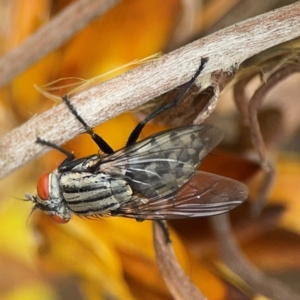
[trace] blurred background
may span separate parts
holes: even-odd
[[[160,275],[156,265],[152,239],[152,226],[150,221],[140,222],[120,218],[106,218],[95,220],[86,220],[75,217],[66,225],[57,225],[39,211],[31,212],[32,204],[23,200],[25,191],[35,194],[36,182],[41,175],[56,168],[65,157],[54,150],[2,180],[0,186],[0,300],[39,299],[49,300],[68,299],[172,299]],[[42,86],[61,78],[76,78],[89,79],[136,60],[161,52],[166,53],[206,35],[245,19],[296,1],[208,0],[166,0],[162,1],[156,0],[123,0],[83,29],[57,50],[51,52],[0,89],[0,136],[4,135],[37,114],[41,114],[57,104],[35,89],[34,85]],[[248,202],[231,213],[233,228],[243,252],[256,267],[267,274],[285,283],[299,294],[300,260],[300,248],[299,143],[299,75],[294,74],[275,87],[268,95],[259,117],[268,148],[276,164],[277,178],[264,213],[259,218],[250,219]],[[190,278],[209,299],[257,299],[262,296],[241,279],[228,272],[219,259],[217,243],[207,219],[171,221],[171,238],[179,261]],[[252,202],[262,178],[257,161],[251,145],[248,130],[244,128],[233,100],[233,87],[237,80],[224,90],[217,109],[209,121],[224,129],[226,136],[217,155],[208,157],[201,169],[244,181],[249,185]],[[63,10],[77,1],[61,0],[1,0],[0,5],[0,52],[3,57]],[[95,128],[97,132],[116,150],[124,146],[129,135],[141,116],[131,111]],[[280,64],[289,54],[294,65],[298,63],[298,41],[284,45],[285,52],[279,52],[278,47],[258,56],[245,66],[238,79],[242,78],[249,65],[257,66],[256,70],[262,70],[264,66]],[[83,135],[67,143],[64,147],[79,157],[97,152],[97,148],[88,136]],[[247,83],[246,92],[249,98],[260,85],[261,74],[257,71]],[[153,122],[142,133],[142,138],[164,129],[166,125]],[[70,88],[63,89],[60,81],[54,95],[61,96]],[[100,79],[105,80],[126,71],[129,67],[124,68]]]

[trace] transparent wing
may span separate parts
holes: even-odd
[[[196,217],[202,217],[215,215],[224,213],[234,208],[247,199],[248,195],[248,189],[246,185],[238,181],[213,174],[197,171],[191,180],[174,193],[165,198],[162,197],[155,200],[151,199],[140,198],[133,202],[129,202],[124,204],[117,210],[111,214],[115,216],[121,216],[130,218],[134,218],[138,220],[173,219]]]
[[[123,176],[132,188],[133,192],[141,197],[154,200],[159,199],[177,191],[182,186],[192,177],[203,159],[220,141],[223,135],[220,130],[209,125],[202,124],[200,125],[193,125],[165,131],[151,136],[146,139],[131,146],[123,149],[110,156],[103,159],[99,165],[99,169],[113,176]]]

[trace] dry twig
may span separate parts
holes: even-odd
[[[197,288],[190,280],[184,272],[178,262],[175,256],[171,243],[166,241],[165,231],[162,227],[163,225],[166,226],[165,222],[160,226],[157,222],[153,222],[154,245],[156,254],[157,263],[163,278],[168,288],[175,300],[204,300],[206,299]],[[167,230],[167,226],[165,229]]]
[[[228,214],[222,214],[224,215],[215,216],[210,219],[212,224],[219,244],[220,254],[222,259],[227,266],[249,284],[255,291],[275,300],[299,300],[300,296],[295,293],[287,286],[275,279],[268,277],[251,264],[243,254],[238,245],[231,232],[230,223]]]
[[[297,37],[300,31],[300,1],[293,4],[245,21],[225,29],[192,43],[156,60],[141,66],[109,81],[88,90],[75,97],[73,103],[79,113],[91,127],[107,120],[121,113],[132,109],[182,84],[191,78],[198,66],[201,57],[208,57],[209,61],[202,75],[202,83],[203,89],[210,84],[210,73],[221,70],[228,71],[236,68],[246,59],[266,49]],[[84,130],[62,103],[61,104],[29,121],[2,138],[0,142],[0,178],[4,177],[47,151],[44,147],[35,143],[37,136],[60,145]],[[18,140],[18,148],[14,145]]]
[[[1,74],[0,81],[0,87],[6,84],[16,76],[52,51],[55,50],[64,44],[79,31],[85,27],[96,18],[106,13],[112,7],[120,1],[118,0],[77,0],[62,11],[49,22],[37,31],[37,32],[27,39],[18,47],[3,57],[0,58],[0,70]]]
[[[251,135],[252,142],[258,152],[263,169],[266,171],[266,175],[264,181],[258,194],[258,199],[256,199],[256,202],[252,209],[253,214],[257,215],[261,210],[263,206],[271,188],[274,181],[275,173],[275,167],[272,161],[268,156],[264,141],[260,129],[259,123],[257,117],[257,111],[262,107],[263,102],[267,95],[278,83],[294,73],[300,73],[300,66],[298,65],[288,64],[276,72],[268,78],[267,82],[262,85],[254,94],[250,100],[249,105],[249,110],[248,114],[249,120],[249,127]]]

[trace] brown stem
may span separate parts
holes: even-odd
[[[163,278],[166,284],[174,299],[179,300],[205,300],[206,298],[190,280],[184,272],[179,264],[173,251],[172,244],[166,241],[165,231],[157,222],[153,222],[154,245],[156,254],[157,263]]]
[[[255,216],[258,214],[264,205],[275,178],[275,167],[273,162],[269,157],[260,128],[259,123],[257,117],[257,112],[261,107],[267,95],[279,82],[283,80],[287,77],[296,72],[300,72],[300,66],[296,64],[288,64],[270,76],[267,81],[260,88],[256,90],[249,103],[249,127],[251,135],[252,143],[259,155],[261,164],[266,173],[265,178],[258,193],[258,197],[255,203],[252,208],[252,212]]]
[[[55,50],[64,44],[73,36],[96,18],[106,13],[112,7],[120,1],[118,0],[77,0],[64,9],[45,25],[30,37],[25,40],[22,44],[0,59],[0,71],[1,75],[0,80],[0,87],[6,84],[23,71],[52,51]]]
[[[215,216],[210,219],[218,241],[220,254],[222,259],[227,266],[244,280],[257,292],[274,300],[300,300],[300,296],[296,294],[281,282],[267,276],[261,272],[254,266],[251,263],[242,253],[236,241],[231,232],[230,223],[228,214],[222,214],[224,215]]]
[[[242,125],[247,126],[249,126],[248,105],[248,99],[247,99],[245,90],[247,85],[249,82],[256,74],[250,74],[252,75],[242,78],[234,85],[233,93],[234,91],[234,100],[237,108],[240,114]]]

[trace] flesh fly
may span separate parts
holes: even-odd
[[[39,180],[37,186],[37,196],[26,194],[27,199],[34,203],[34,209],[40,209],[57,222],[65,223],[70,220],[72,213],[83,217],[118,216],[133,218],[140,220],[150,219],[155,220],[209,216],[223,213],[232,209],[243,202],[247,198],[248,192],[247,188],[243,183],[213,174],[197,171],[203,159],[222,139],[222,134],[220,130],[209,125],[194,125],[168,130],[152,135],[140,142],[136,142],[142,129],[147,122],[162,112],[176,105],[192,85],[204,67],[207,60],[202,58],[200,66],[191,80],[186,83],[181,93],[175,100],[151,114],[135,128],[131,134],[125,147],[116,152],[99,136],[91,129],[79,115],[66,96],[62,97],[69,109],[90,135],[105,155],[96,154],[76,160],[73,154],[50,142],[38,138],[37,142],[55,149],[68,156],[55,171],[43,175]]]

